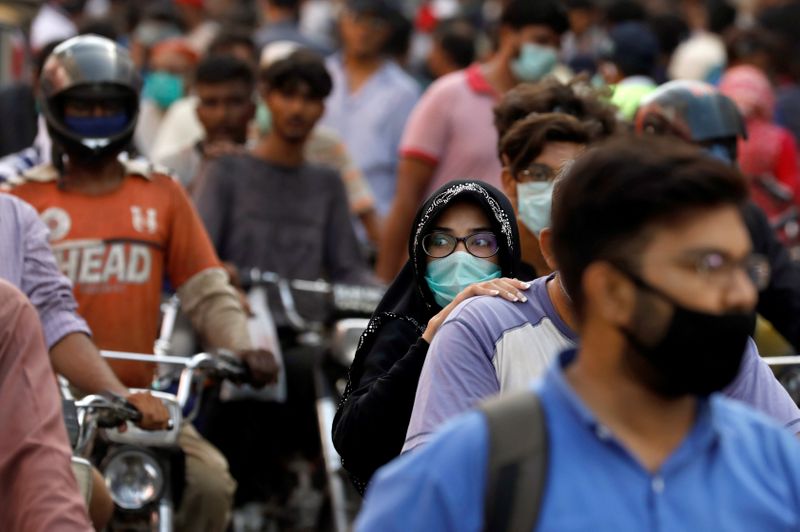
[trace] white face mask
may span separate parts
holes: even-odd
[[[518,208],[520,220],[532,233],[538,237],[541,230],[550,226],[551,220],[551,208],[554,185],[554,181],[517,183]]]

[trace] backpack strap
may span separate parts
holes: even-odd
[[[548,456],[548,442],[545,416],[538,396],[530,391],[523,391],[494,398],[481,405],[479,409],[486,417],[489,433],[489,458],[487,464],[487,480],[484,507],[484,530],[494,532],[531,532],[536,526],[547,476]]]

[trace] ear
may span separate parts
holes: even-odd
[[[548,266],[553,271],[558,271],[558,266],[553,253],[552,246],[552,231],[549,227],[542,229],[538,237],[541,252]]]
[[[618,326],[625,326],[631,323],[636,305],[636,296],[634,284],[609,263],[600,261],[590,264],[583,273],[582,284],[587,314],[591,313],[606,323]]]
[[[515,211],[516,211],[518,199],[517,190],[517,181],[512,175],[507,162],[507,158],[504,154],[502,157],[503,163],[501,178],[502,187],[505,194],[510,200]]]
[[[498,53],[512,57],[518,53],[519,45],[518,31],[511,27],[506,25],[501,25],[499,30],[498,39]]]

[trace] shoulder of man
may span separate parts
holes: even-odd
[[[735,446],[734,452],[740,462],[759,469],[770,474],[790,476],[795,481],[795,488],[800,489],[800,453],[798,453],[796,436],[766,415],[739,401],[716,393],[711,399],[712,423],[715,429],[730,445]]]
[[[340,187],[344,189],[344,185],[341,173],[335,167],[325,164],[315,162],[311,162],[307,160],[301,168],[302,172],[308,175],[313,175],[314,181],[320,186],[327,188],[338,188]]]
[[[26,183],[53,183],[57,182],[60,176],[59,172],[53,164],[49,163],[45,163],[34,167],[22,173],[5,183],[4,188],[11,189]],[[171,172],[167,167],[155,164],[143,158],[137,158],[135,159],[128,159],[119,161],[123,164],[126,175],[140,177],[152,181],[158,176],[167,177],[174,180],[174,177]]]
[[[469,325],[475,330],[497,333],[497,339],[505,332],[529,323],[534,325],[543,319],[549,317],[548,310],[537,297],[538,292],[536,283],[544,282],[544,277],[542,280],[531,282],[531,288],[524,292],[528,298],[527,302],[512,302],[497,296],[480,296],[467,299],[453,310],[445,323],[456,320]]]
[[[463,90],[463,87],[468,83],[467,78],[467,69],[463,69],[445,75],[435,80],[427,89],[423,95],[423,97],[430,97],[434,95],[444,94]]]
[[[452,419],[424,447],[404,454],[379,470],[370,485],[363,508],[355,527],[359,531],[452,530],[477,531],[482,529],[483,510],[489,442],[488,428],[485,417],[477,411],[471,411]]]
[[[420,93],[420,86],[418,82],[399,65],[395,61],[390,61],[388,64],[387,71],[391,78],[393,90],[404,93],[408,96],[418,97]]]

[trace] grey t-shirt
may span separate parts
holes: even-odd
[[[371,282],[371,277],[351,224],[346,192],[337,171],[325,167],[306,164],[296,167],[280,166],[248,154],[223,157],[208,164],[193,195],[197,208],[220,258],[242,268],[255,267],[276,273],[288,279],[326,279],[334,282],[359,284]],[[318,300],[297,294],[297,302],[301,315],[317,317]],[[283,311],[272,304],[277,326],[287,325]]]

